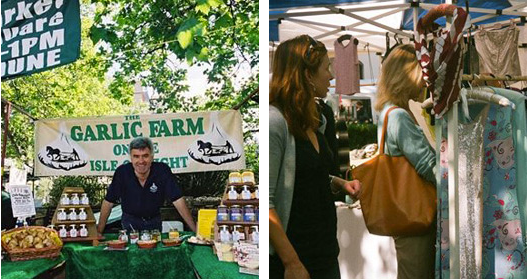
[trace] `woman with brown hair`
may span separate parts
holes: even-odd
[[[270,85],[269,135],[270,153],[269,227],[270,233],[270,278],[340,278],[337,256],[339,252],[338,242],[336,238],[337,220],[332,194],[341,190],[352,195],[358,194],[361,184],[357,181],[348,181],[329,175],[331,156],[323,135],[318,130],[320,122],[319,115],[316,108],[315,97],[324,98],[327,94],[330,81],[333,77],[329,69],[330,64],[325,45],[306,35],[302,35],[279,44],[274,57],[272,79]]]
[[[406,44],[399,46],[392,50],[387,58],[383,63],[378,88],[375,109],[380,112],[378,127],[379,143],[385,115],[391,107],[398,107],[389,112],[387,131],[385,137],[385,154],[392,156],[405,156],[416,170],[420,176],[436,185],[435,174],[435,152],[429,144],[423,132],[416,122],[409,108],[409,100],[418,100],[424,87],[424,81],[422,77],[422,70],[416,57],[414,45]],[[426,234],[417,236],[402,236],[394,237],[398,266],[398,279],[405,278],[425,279],[434,277],[436,225],[435,221]]]

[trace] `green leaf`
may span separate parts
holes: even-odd
[[[197,58],[198,58],[199,62],[200,61],[206,62],[208,59],[209,49],[207,47],[203,47],[200,52]]]
[[[225,3],[221,0],[207,0],[207,2],[212,8],[219,7],[217,6],[221,5]]]
[[[195,10],[197,11],[195,12],[200,12],[206,15],[208,15],[208,14],[210,10],[210,5],[203,0],[200,0],[196,6]],[[205,3],[200,3],[200,2],[204,2]]]
[[[215,27],[220,28],[222,28],[230,26],[232,23],[232,17],[229,15],[231,14],[226,14],[217,19],[215,23]]]
[[[193,41],[194,29],[198,23],[197,19],[193,17],[191,17],[184,22],[178,30],[178,31],[176,35],[178,41],[183,49],[186,49],[192,42]]]
[[[94,45],[101,40],[104,40],[106,37],[106,30],[103,28],[99,28],[94,25],[90,28],[90,30],[89,35]]]

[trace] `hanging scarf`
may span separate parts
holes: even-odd
[[[458,98],[461,85],[461,78],[463,65],[462,60],[462,55],[465,49],[462,38],[463,32],[469,28],[471,24],[469,15],[461,8],[454,5],[446,4],[441,4],[431,10],[423,17],[419,21],[417,25],[418,38],[415,39],[415,45],[417,58],[420,62],[422,69],[425,82],[433,97],[433,107],[432,112],[437,118],[441,118]],[[427,47],[426,34],[438,25],[433,22],[438,18],[445,15],[452,16],[453,21],[448,32],[440,28],[436,31],[432,33],[436,39],[431,51]]]

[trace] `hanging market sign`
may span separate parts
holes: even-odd
[[[149,137],[154,145],[154,161],[163,162],[169,165],[173,173],[180,173],[240,169],[245,168],[245,158],[243,144],[242,117],[238,111],[226,111],[120,116],[66,119],[39,120],[35,122],[35,176],[71,175],[112,175],[118,166],[130,161],[129,143],[136,137]]]
[[[2,0],[1,9],[2,26],[1,61],[1,79],[12,78],[23,75],[39,72],[75,61],[80,56],[80,36],[81,32],[80,21],[80,10],[78,0]]]

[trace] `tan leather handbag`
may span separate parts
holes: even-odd
[[[396,107],[392,107],[387,112],[384,119],[379,154],[370,160],[352,170],[353,177],[361,182],[362,186],[359,198],[365,222],[370,233],[378,235],[393,236],[411,236],[425,234],[429,229],[436,216],[437,199],[435,186],[422,178],[408,160],[403,156],[391,156],[384,154],[385,138],[387,132],[388,114]]]

